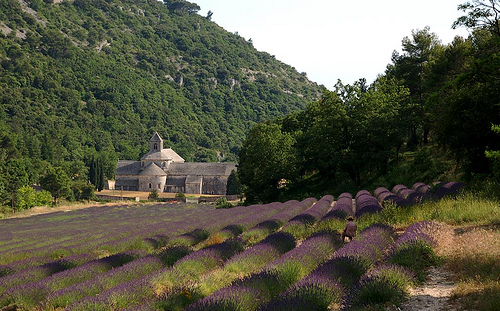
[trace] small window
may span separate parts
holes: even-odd
[[[157,148],[157,143],[154,143],[154,145],[153,149],[156,150],[157,150],[158,146]]]
[[[152,188],[152,184],[150,182],[149,184],[149,188],[151,189]]]
[[[158,187],[158,189],[161,189],[161,184],[159,182]]]

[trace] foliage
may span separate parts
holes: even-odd
[[[151,199],[158,199],[159,197],[159,195],[157,189],[154,189],[149,193],[148,198]]]
[[[232,208],[233,206],[234,205],[230,202],[228,202],[226,197],[219,197],[215,202],[215,208],[218,209],[223,209]]]
[[[295,174],[295,152],[292,148],[295,142],[294,137],[290,134],[282,131],[279,125],[272,123],[263,123],[257,125],[251,129],[245,142],[239,154],[240,160],[238,170],[238,174],[242,183],[246,186],[245,191],[246,198],[250,202],[261,202],[275,200],[279,195],[281,184],[293,179]]]
[[[36,196],[35,191],[32,187],[28,186],[24,186],[17,190],[16,195],[16,200],[15,209],[18,210],[27,209],[31,208],[36,205]]]
[[[95,199],[95,192],[94,194],[95,189],[94,185],[93,185],[88,182],[81,180],[76,180],[71,183],[71,189],[73,193],[73,196],[75,200],[88,200]]]
[[[49,191],[54,199],[54,203],[57,204],[58,198],[63,197],[70,195],[70,180],[63,169],[60,167],[51,167],[47,173],[40,179],[40,184],[44,190]]]
[[[490,0],[486,1],[482,0],[472,0],[458,6],[458,9],[464,12],[467,12],[467,15],[459,17],[453,24],[452,28],[456,28],[460,26],[464,26],[468,28],[484,28],[489,30],[499,36],[500,36],[500,26],[499,22],[500,8],[500,3],[496,0]]]
[[[363,276],[359,283],[359,288],[355,295],[355,305],[381,305],[389,303],[392,304],[401,304],[408,295],[408,289],[413,282],[412,274],[400,266],[396,265],[383,265],[373,269]]]
[[[290,66],[277,60],[267,53],[257,51],[252,44],[237,34],[230,33],[203,16],[198,15],[199,5],[182,0],[168,1],[140,1],[122,0],[100,1],[27,1],[28,9],[11,0],[0,3],[0,20],[3,26],[0,35],[0,126],[1,161],[9,162],[1,164],[0,196],[1,204],[10,204],[12,192],[25,185],[36,184],[45,171],[37,166],[41,161],[62,167],[70,178],[90,180],[97,190],[103,189],[103,179],[113,179],[117,159],[138,160],[145,152],[142,142],[155,132],[165,133],[165,144],[173,148],[188,161],[234,161],[246,133],[253,124],[303,108],[307,102],[318,98],[319,88]]]
[[[24,186],[16,191],[15,198],[15,210],[18,211],[25,209],[29,209],[35,206],[42,206],[50,204],[52,197],[50,192],[44,190],[40,191],[36,191],[33,187],[29,186]]]
[[[498,1],[478,1],[467,2],[458,8],[470,12],[468,16],[459,19],[455,24],[474,28],[468,38],[456,37],[452,43],[444,45],[428,27],[414,31],[402,40],[402,52],[394,52],[385,73],[368,86],[363,78],[349,86],[339,81],[332,92],[324,90],[319,101],[310,103],[303,112],[294,112],[274,121],[282,133],[288,133],[295,139],[290,152],[295,158],[287,164],[295,169],[287,187],[275,192],[275,197],[293,198],[345,191],[356,192],[364,188],[389,187],[395,184],[423,180],[430,183],[435,180],[452,178],[469,182],[474,179],[494,175],[497,170],[498,163],[490,161],[486,155],[493,159],[500,142],[500,137],[491,131],[492,124],[500,124],[499,87],[498,76],[500,68],[499,54],[500,36],[495,29],[499,26]],[[264,179],[260,185],[242,179],[248,193],[270,182]],[[240,157],[240,166],[248,165],[246,157]],[[262,156],[269,150],[255,149]]]
[[[227,195],[241,195],[244,191],[243,185],[241,183],[240,178],[238,174],[235,170],[232,170],[228,178],[227,185]]]
[[[186,196],[183,192],[179,192],[175,194],[175,197],[178,198],[185,198]]]

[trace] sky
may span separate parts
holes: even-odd
[[[332,90],[339,78],[344,83],[351,84],[361,78],[366,78],[369,84],[379,75],[384,73],[386,67],[391,61],[393,50],[401,51],[401,43],[404,37],[411,37],[412,30],[420,30],[429,25],[431,32],[435,33],[444,44],[450,43],[456,35],[467,37],[469,32],[463,28],[454,30],[450,28],[454,21],[465,13],[457,10],[457,6],[466,0],[377,0],[340,1],[336,0],[254,0],[250,1],[232,0],[189,0],[201,6],[199,14],[206,17],[208,10],[213,12],[212,20],[229,32],[237,33],[247,40],[251,39],[255,48],[273,55],[282,62],[295,67],[297,71],[306,73],[309,79]]]

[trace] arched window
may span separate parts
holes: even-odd
[[[153,149],[156,150],[158,149],[157,143],[154,143]]]
[[[152,187],[152,184],[150,182],[149,184],[149,189],[153,188]]]

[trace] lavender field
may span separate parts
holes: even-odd
[[[372,192],[364,190],[355,194],[345,193],[336,198],[330,195],[319,198],[219,209],[209,205],[147,204],[95,207],[75,211],[57,212],[20,219],[0,220],[0,307],[14,306],[19,310],[289,310],[324,310],[349,307],[371,301],[370,293],[362,289],[388,287],[403,296],[406,287],[419,276],[412,270],[416,263],[407,263],[404,253],[431,251],[435,242],[433,235],[437,224],[432,222],[416,222],[398,239],[391,226],[375,224],[360,229],[357,237],[348,244],[339,240],[345,217],[351,215],[361,219],[366,215],[381,212],[389,203],[403,208],[433,198],[438,198],[457,191],[460,185],[454,183],[444,184],[433,192],[429,186],[419,183],[410,188],[400,185],[391,189],[379,188]],[[392,278],[400,282],[387,282]]]

